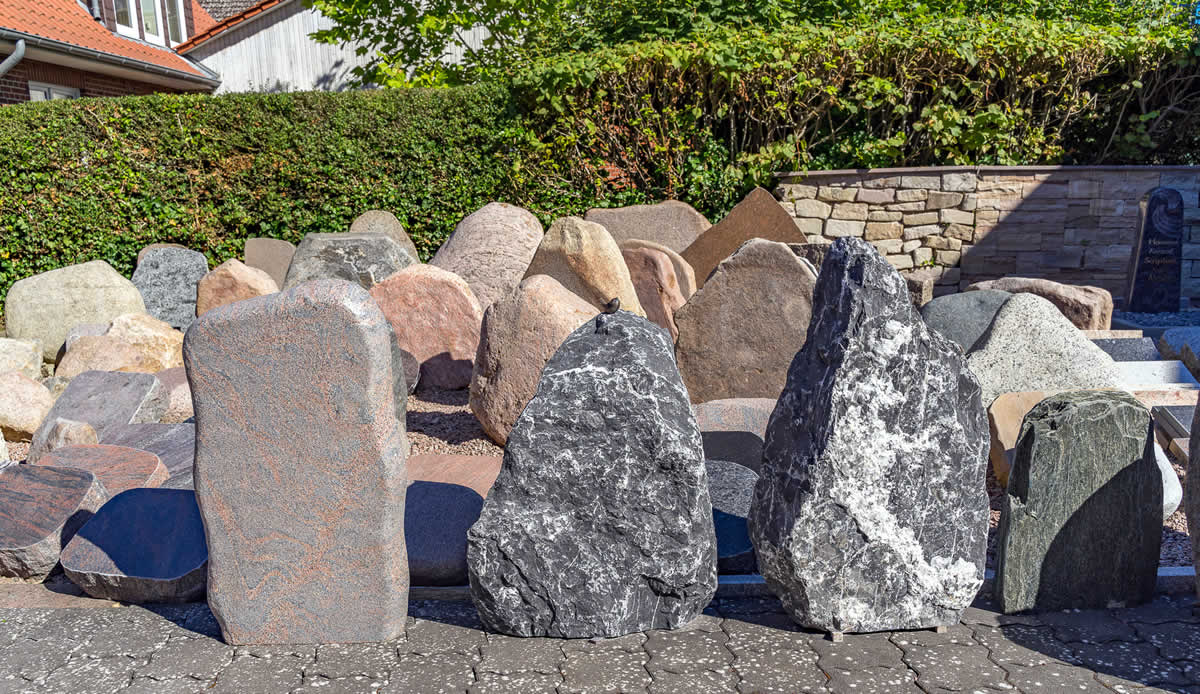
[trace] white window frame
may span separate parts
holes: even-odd
[[[139,0],[126,0],[129,6],[130,18],[133,23],[130,25],[121,24],[116,18],[116,5],[114,1],[114,20],[116,27],[118,33],[131,38],[140,38],[139,30],[140,22],[140,9]]]
[[[169,43],[171,47],[180,45],[188,40],[188,36],[185,11],[184,0],[164,0],[165,5],[175,5],[180,23],[181,41],[175,41],[170,39],[170,29],[168,25],[168,16],[164,13],[162,20],[164,36]]]
[[[135,0],[138,12],[137,16],[138,20],[141,24],[143,36],[145,41],[165,46],[168,45],[166,34],[165,18],[162,7],[158,0]],[[152,4],[160,33],[156,34],[150,32],[144,21],[144,14],[142,8],[142,4],[147,2]]]
[[[36,99],[36,101],[42,101],[55,100],[57,94],[57,98],[73,99],[80,97],[80,92],[78,88],[73,88],[55,84],[30,81],[28,87],[31,101],[35,101],[33,97],[35,92],[40,92],[49,96],[50,98]]]

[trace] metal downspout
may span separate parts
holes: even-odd
[[[13,53],[0,62],[0,77],[6,74],[22,60],[25,54],[26,45],[24,39],[20,39],[16,41]]]

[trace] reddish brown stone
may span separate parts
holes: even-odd
[[[155,362],[148,361],[138,349],[123,340],[106,336],[86,336],[76,339],[71,348],[59,362],[55,370],[55,376],[69,380],[86,371],[114,371],[148,373],[153,373],[160,365]]]
[[[61,551],[77,531],[108,498],[105,489],[91,473],[81,470],[18,464],[0,468],[0,576],[40,579],[48,575],[58,562]]]
[[[674,341],[679,333],[674,320],[674,312],[685,303],[672,263],[666,254],[656,250],[647,248],[625,248],[622,253],[640,302],[649,320],[667,330]]]
[[[265,295],[279,291],[279,285],[266,271],[246,265],[235,259],[230,259],[208,273],[198,281],[196,310],[198,316],[221,305]]]
[[[96,476],[111,497],[129,489],[144,487],[157,487],[168,479],[169,471],[157,456],[146,451],[118,446],[100,444],[64,446],[41,458],[36,464],[84,470]]]
[[[229,644],[370,642],[392,640],[404,633],[408,601],[408,565],[404,539],[405,473],[404,394],[395,392],[391,331],[383,313],[365,290],[343,280],[315,280],[277,294],[225,305],[198,318],[187,334],[184,351],[196,412],[195,490],[204,520],[209,551],[208,602]]]
[[[265,271],[276,282],[277,286],[282,287],[296,250],[295,245],[285,240],[266,238],[248,238],[245,243],[244,254],[244,261],[247,266]]]
[[[748,195],[720,222],[699,236],[681,255],[694,269],[698,286],[702,288],[715,267],[732,254],[745,242],[752,238],[760,238],[777,242],[802,244],[807,242],[805,234],[797,227],[793,220],[769,192],[762,188],[757,188]]]
[[[631,239],[619,242],[618,247],[623,251],[630,249],[650,249],[662,252],[668,257],[673,267],[682,297],[686,301],[697,289],[694,270],[691,266],[680,254],[664,245],[641,239]]]
[[[1113,305],[1111,293],[1100,287],[1064,284],[1040,278],[1006,277],[1004,278],[974,283],[968,287],[967,291],[990,289],[1005,291],[1012,293],[1032,293],[1049,301],[1057,307],[1074,325],[1082,330],[1110,330]]]
[[[681,201],[669,200],[655,204],[639,205],[616,208],[594,208],[587,211],[584,220],[603,225],[618,243],[631,239],[647,239],[677,251],[682,251],[712,226],[705,217],[689,205]]]
[[[465,281],[452,273],[432,265],[412,265],[394,274],[371,288],[370,293],[393,327],[399,347],[411,354],[421,363],[421,384],[444,389],[461,389],[469,386],[474,361],[479,342],[483,313],[479,303]]]
[[[553,277],[568,290],[600,309],[604,307],[614,298],[620,299],[620,308],[641,316],[645,316],[618,246],[604,227],[575,217],[564,217],[555,221],[544,236],[525,274],[526,278],[541,274]]]
[[[454,484],[470,488],[485,499],[500,471],[502,460],[502,456],[481,456],[442,454],[422,454],[412,456],[408,462],[408,477],[409,485],[418,480],[423,481]]]

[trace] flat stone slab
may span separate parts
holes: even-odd
[[[141,423],[112,428],[104,440],[112,445],[139,449],[154,454],[160,458],[169,471],[171,481],[186,475],[188,481],[189,489],[195,453],[195,424],[191,423],[168,424],[160,423]]]
[[[500,471],[502,458],[498,456],[474,456],[428,454],[413,456],[408,462],[409,478],[405,504],[405,531],[411,586],[444,586],[465,585],[468,580],[467,549],[467,532],[478,518],[485,498]]]
[[[40,579],[49,574],[58,563],[61,551],[75,533],[108,498],[105,489],[92,474],[83,470],[43,466],[15,464],[0,468],[0,576]]]
[[[757,564],[747,526],[747,521],[758,473],[736,462],[708,459],[706,463],[717,541],[718,559],[718,572],[723,575],[757,573]]]
[[[36,464],[84,470],[96,476],[111,497],[130,489],[145,487],[157,487],[168,479],[170,473],[157,455],[141,450],[113,445],[93,444],[89,445],[77,445],[60,448],[41,458]]]
[[[49,439],[55,421],[60,418],[87,423],[94,429],[100,443],[107,443],[107,437],[113,429],[134,423],[157,422],[167,410],[168,404],[167,394],[161,383],[153,374],[89,371],[74,378],[56,401],[33,438],[26,462],[35,463],[49,451]]]
[[[732,398],[711,401],[694,405],[693,407],[703,439],[706,459],[735,462],[757,473],[762,463],[762,448],[769,419],[777,401],[767,398]]]
[[[1138,361],[1151,361],[1161,359],[1161,356],[1153,338],[1137,338],[1093,339],[1093,343],[1097,345],[1117,362]]]
[[[193,492],[186,490],[152,489],[131,489],[112,498],[81,528],[63,551],[61,560],[64,571],[70,579],[92,597],[131,603],[187,602],[204,598],[208,553],[201,516]]]
[[[1156,361],[1121,361],[1115,363],[1123,388],[1130,390],[1139,390],[1151,388],[1170,388],[1175,387],[1196,388],[1200,385],[1182,361],[1168,360]]]
[[[285,240],[255,237],[246,239],[244,250],[244,261],[247,266],[263,270],[274,279],[277,285],[282,287],[286,279],[287,272],[296,250],[296,246]]]

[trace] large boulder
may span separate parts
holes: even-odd
[[[920,308],[921,317],[929,327],[958,344],[964,353],[970,352],[974,345],[987,331],[1000,308],[1012,297],[1011,293],[993,290],[980,290],[978,291],[949,294],[934,298]]]
[[[761,469],[763,444],[768,423],[777,400],[766,398],[734,398],[711,401],[695,405],[694,410],[702,436],[706,459],[728,461],[739,464],[757,473]]]
[[[674,314],[685,302],[671,259],[663,252],[648,248],[628,248],[621,251],[639,299],[648,319],[668,331],[673,341],[679,334],[675,323]]]
[[[226,261],[200,279],[197,290],[197,317],[214,308],[230,303],[270,294],[279,291],[278,283],[266,271],[249,266],[236,259],[231,259]]]
[[[166,323],[146,314],[125,314],[114,319],[105,333],[106,336],[120,340],[134,347],[141,356],[144,365],[150,373],[183,366],[182,353],[183,333]]]
[[[703,287],[714,269],[747,241],[754,238],[786,243],[804,244],[807,240],[806,235],[772,195],[763,188],[755,188],[718,223],[703,233],[680,254],[694,269],[698,287]]]
[[[115,371],[149,373],[157,372],[159,364],[147,361],[135,347],[122,340],[105,335],[106,336],[84,336],[74,340],[71,348],[58,363],[55,369],[55,376],[68,381],[87,371]]]
[[[495,441],[503,445],[522,410],[534,395],[544,366],[565,339],[576,329],[597,313],[594,307],[562,286],[557,280],[545,275],[536,275],[523,280],[518,288],[488,308],[485,313],[470,388],[469,405],[485,432]]]
[[[594,208],[587,211],[584,220],[604,226],[618,243],[631,239],[645,239],[665,246],[676,252],[681,252],[712,226],[704,216],[686,203],[674,199],[657,203],[614,208]]]
[[[986,407],[999,395],[1006,392],[1045,391],[1116,387],[1121,384],[1121,377],[1112,359],[1094,344],[1048,301],[1030,292],[1013,295],[998,311],[991,325],[967,358],[968,365],[983,387],[982,400]]]
[[[405,503],[405,531],[411,584],[425,586],[466,584],[468,580],[467,547],[467,532],[478,519],[484,501],[501,468],[500,456],[418,455],[409,460],[408,486]]]
[[[629,239],[618,242],[618,247],[624,252],[630,250],[644,249],[657,251],[665,255],[670,261],[678,283],[680,293],[685,301],[693,295],[697,288],[694,270],[691,266],[679,253],[664,245],[641,239]]]
[[[165,247],[148,251],[133,273],[132,280],[145,301],[147,313],[175,328],[186,330],[196,316],[197,284],[209,270],[205,254],[186,249]]]
[[[684,388],[674,364],[669,336],[660,328],[627,311],[597,317],[572,333],[546,365],[535,397],[525,408],[508,438],[502,469],[468,538],[471,594],[482,621],[489,629],[510,635],[577,638],[610,637],[652,629],[680,627],[696,617],[711,600],[716,588],[716,541],[701,439]]]
[[[1161,511],[1163,487],[1154,455],[1151,414],[1129,394],[1116,391],[1074,391],[1048,397],[1027,413],[1021,428],[998,531],[995,594],[1002,611],[1010,613],[1028,610],[1098,609],[1136,605],[1150,599],[1154,594],[1162,532]]]
[[[841,238],[834,243],[822,267],[814,295],[815,311],[806,342],[789,367],[787,382],[768,427],[762,465],[748,522],[761,573],[793,618],[803,626],[832,632],[913,629],[956,624],[984,580],[989,508],[985,487],[988,430],[979,387],[954,343],[927,328],[910,301],[905,281],[871,245],[859,239]]]
[[[414,243],[399,220],[393,213],[383,210],[369,210],[359,215],[351,224],[348,233],[357,234],[384,234],[396,241],[415,262],[419,261],[419,255]]]
[[[42,375],[43,351],[42,345],[37,340],[19,340],[7,338],[0,338],[0,373],[15,371],[19,372],[32,379],[39,379]]]
[[[533,258],[544,234],[543,228],[536,216],[523,208],[501,202],[492,202],[464,218],[429,263],[462,277],[468,283],[484,310],[516,288]]]
[[[1110,292],[1100,287],[1064,284],[1040,278],[1006,277],[999,279],[977,282],[967,287],[966,292],[978,290],[997,290],[1012,293],[1031,293],[1046,299],[1056,306],[1080,330],[1110,330],[1113,307],[1113,300]]]
[[[153,374],[89,371],[75,377],[54,403],[42,424],[34,435],[26,461],[33,464],[51,450],[52,429],[56,420],[60,418],[87,423],[95,430],[100,443],[106,443],[109,431],[134,423],[157,422],[167,410],[167,397],[162,385]]]
[[[0,434],[7,440],[17,442],[30,441],[46,419],[54,403],[54,399],[49,390],[42,384],[18,371],[0,372]]]
[[[483,311],[468,284],[455,274],[432,265],[419,264],[405,268],[373,286],[369,292],[391,325],[400,348],[414,356],[421,363],[420,380],[426,386],[444,389],[460,389],[469,387],[474,360],[479,343]]]
[[[207,549],[201,516],[193,492],[185,490],[150,489],[131,489],[108,500],[73,537],[60,555],[64,574],[93,598],[133,603],[191,602],[204,599],[207,565]]]
[[[40,580],[46,577],[58,563],[61,552],[77,531],[107,499],[108,495],[93,474],[81,470],[14,464],[0,468],[0,576]]]
[[[364,289],[346,281],[320,280],[278,293],[222,306],[199,317],[185,339],[185,363],[193,389],[196,429],[195,490],[203,518],[209,551],[208,601],[227,643],[327,643],[387,641],[403,635],[408,605],[408,569],[404,539],[406,441],[403,380],[393,378],[393,337],[386,318]]]
[[[6,335],[12,339],[35,340],[41,342],[43,359],[50,361],[54,360],[70,329],[81,323],[107,323],[117,316],[132,312],[145,312],[146,306],[139,289],[105,262],[99,260],[54,270],[17,281],[8,291],[5,306]]]
[[[312,233],[305,236],[296,251],[282,288],[291,289],[302,283],[318,279],[338,279],[355,283],[366,290],[387,277],[417,262],[417,256],[406,249],[389,236],[375,233]]]
[[[40,459],[36,464],[83,470],[94,474],[111,497],[129,489],[159,486],[168,479],[170,473],[162,461],[153,453],[121,446],[93,444],[89,445],[70,445],[58,448]]]
[[[265,271],[275,282],[277,286],[282,287],[286,280],[287,273],[295,253],[296,249],[295,245],[285,240],[266,238],[248,238],[245,243],[244,254],[244,263],[249,267]]]
[[[644,315],[628,270],[619,248],[604,227],[575,217],[565,217],[555,221],[542,239],[536,252],[525,273],[525,279],[540,274],[551,276],[567,289],[598,308],[604,308],[612,298],[620,298],[620,307],[638,315]]]
[[[808,263],[796,256],[786,244],[753,238],[718,266],[709,279],[674,315],[680,333],[676,343],[676,359],[692,401],[697,403],[726,398],[777,398],[784,386],[791,357],[804,345],[812,310],[812,293],[817,277]]]

